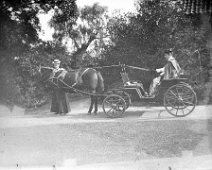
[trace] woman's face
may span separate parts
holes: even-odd
[[[55,62],[54,64],[54,68],[58,69],[60,67],[60,63]]]

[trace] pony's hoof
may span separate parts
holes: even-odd
[[[94,111],[94,115],[97,115],[97,111]]]
[[[89,110],[88,115],[91,115],[91,112]]]

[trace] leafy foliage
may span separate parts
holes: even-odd
[[[172,1],[146,1],[140,0],[137,5],[138,9],[137,14],[127,14],[114,17],[109,21],[109,32],[111,35],[111,40],[112,42],[110,46],[105,47],[104,56],[104,62],[108,65],[121,62],[127,64],[151,69],[155,69],[164,66],[165,62],[163,55],[163,50],[167,48],[173,48],[175,57],[179,62],[182,68],[186,69],[188,76],[192,75],[199,70],[199,62],[198,54],[193,52],[197,50],[204,51],[206,46],[206,32],[200,29],[199,25],[201,25],[200,16],[186,16],[180,3]],[[130,77],[133,79],[140,80],[145,83],[145,87],[147,88],[152,80],[154,75],[149,72],[144,72],[129,70]],[[201,52],[201,58],[208,59],[209,55]],[[115,80],[111,78],[108,83],[109,84]],[[112,74],[116,75],[119,76],[115,70]]]
[[[66,56],[64,49],[60,44],[48,43],[42,43],[39,39],[37,32],[40,28],[38,14],[41,10],[47,12],[51,10],[57,9],[60,13],[55,12],[54,18],[55,22],[59,23],[71,18],[75,18],[76,14],[76,7],[75,0],[65,0],[67,1],[58,0],[54,1],[50,0],[46,0],[42,1],[38,0],[18,0],[14,1],[10,0],[4,0],[0,2],[0,64],[4,67],[0,67],[0,89],[1,87],[0,96],[0,100],[8,100],[13,103],[23,104],[26,106],[30,106],[38,104],[40,103],[36,101],[40,98],[40,99],[45,98],[44,91],[40,85],[36,84],[37,78],[33,76],[33,66],[39,63],[43,62],[44,64],[48,63],[52,60],[59,55]],[[63,51],[61,55],[61,50]]]
[[[202,22],[198,14],[187,16],[183,12],[181,1],[165,0],[137,0],[137,10],[135,14],[129,13],[110,17],[106,16],[107,8],[96,4],[78,10],[74,0],[18,0],[14,1],[10,0],[2,0],[0,3],[0,63],[2,67],[0,67],[0,99],[22,104],[29,107],[45,102],[49,91],[44,84],[40,83],[35,71],[35,66],[41,64],[47,66],[51,66],[52,60],[58,57],[62,62],[64,67],[68,67],[71,58],[72,68],[84,66],[99,65],[110,65],[122,63],[152,69],[161,67],[165,64],[165,60],[163,56],[163,49],[169,48],[173,48],[175,56],[183,69],[185,69],[188,76],[194,76],[199,70],[200,64],[207,68],[209,61],[209,51],[206,49],[208,30],[200,26]],[[50,24],[55,29],[54,42],[42,42],[39,38],[37,33],[40,28],[38,14],[40,11],[47,12],[51,10],[55,12]],[[147,89],[154,76],[151,72],[147,72],[128,70],[130,78],[134,80],[142,80]],[[121,79],[118,69],[105,69],[103,71],[105,82],[109,84]],[[72,41],[71,56],[70,56],[64,42],[67,39]],[[207,72],[197,81],[204,85],[208,78]]]
[[[92,53],[96,53],[93,55],[99,55],[99,52],[104,43],[103,39],[108,37],[107,36],[106,25],[107,18],[106,14],[107,8],[103,7],[96,3],[91,6],[86,6],[78,11],[78,19],[76,23],[74,25],[70,26],[70,20],[64,21],[59,24],[54,22],[54,20],[51,21],[51,26],[55,28],[56,31],[54,35],[55,40],[61,42],[65,40],[66,41],[71,41],[72,43],[72,48],[70,49],[72,52],[71,62],[73,68],[79,67],[85,64],[85,58],[91,58],[87,56],[91,54]],[[88,62],[91,63],[93,62]]]

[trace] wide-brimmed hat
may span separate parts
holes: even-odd
[[[54,59],[53,64],[57,63],[60,64],[62,62],[58,59]]]

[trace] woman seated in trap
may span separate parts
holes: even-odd
[[[153,79],[153,81],[150,86],[149,92],[149,96],[154,97],[156,90],[156,88],[160,83],[162,79],[165,80],[167,80],[175,78],[179,78],[179,77],[182,72],[182,70],[180,66],[176,60],[173,56],[173,54],[172,49],[167,49],[165,50],[164,51],[164,56],[167,62],[165,66],[161,68],[157,69],[156,70],[157,73],[159,73],[159,76]]]
[[[50,110],[51,112],[55,112],[57,114],[68,114],[66,113],[70,112],[70,106],[68,97],[66,93],[60,88],[56,86],[55,85],[52,96],[51,108]],[[52,74],[50,78],[52,82],[54,82],[58,80],[58,78],[62,77],[67,72],[64,68],[60,68],[61,61],[59,59],[55,59],[53,62],[54,69],[53,70]]]

